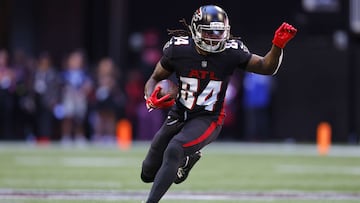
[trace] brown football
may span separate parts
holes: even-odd
[[[156,84],[155,88],[160,85],[161,89],[158,95],[158,98],[162,98],[160,97],[167,95],[165,94],[170,94],[170,97],[176,99],[178,92],[178,86],[172,81],[168,79],[165,79],[160,81]]]

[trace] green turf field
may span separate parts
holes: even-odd
[[[216,142],[203,149],[203,157],[194,168],[187,181],[179,185],[173,185],[161,202],[179,203],[184,202],[196,202],[200,203],[209,202],[223,203],[248,202],[254,203],[267,202],[306,203],[314,202],[318,203],[333,202],[339,203],[360,202],[360,146],[333,146],[327,156],[318,156],[315,145],[276,144],[230,143]],[[104,147],[89,146],[80,148],[72,147],[61,147],[55,144],[49,146],[41,147],[18,143],[0,143],[0,203],[68,203],[121,202],[127,203],[134,202],[139,203],[144,200],[151,185],[142,183],[139,177],[141,163],[148,147],[149,143],[133,143],[131,150],[127,151],[120,150],[114,146]]]

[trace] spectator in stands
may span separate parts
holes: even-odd
[[[97,144],[103,144],[107,145],[115,143],[115,135],[116,123],[119,118],[123,116],[123,112],[125,107],[126,98],[124,92],[123,92],[119,83],[121,76],[120,70],[116,66],[111,58],[104,58],[100,60],[95,69],[95,93],[93,111],[93,131],[92,140]]]
[[[14,127],[13,125],[14,121],[14,117],[15,105],[14,107],[15,99],[15,86],[16,88],[15,79],[15,74],[13,70],[9,66],[9,57],[7,49],[1,49],[0,52],[0,109],[0,138],[7,140],[12,139],[14,132]]]
[[[65,145],[71,144],[72,140],[76,142],[74,143],[80,146],[86,144],[87,140],[85,136],[85,123],[87,114],[88,106],[88,97],[92,89],[93,84],[90,76],[87,70],[84,52],[80,50],[76,50],[69,54],[65,65],[64,70],[61,75],[62,79],[62,83],[61,104],[58,109],[58,116],[62,117],[62,122],[61,126],[62,130],[62,134],[61,143]]]
[[[57,71],[52,63],[52,59],[49,53],[44,52],[39,56],[37,60],[36,69],[34,75],[33,89],[35,94],[36,114],[36,118],[37,140],[41,142],[45,142],[52,139],[54,135],[55,119],[53,112],[54,107],[59,101],[59,97],[60,79]]]
[[[15,105],[16,110],[15,113],[15,130],[14,139],[23,139],[27,137],[32,137],[35,133],[35,108],[34,93],[32,88],[33,78],[34,69],[33,58],[26,53],[22,48],[16,48],[12,55],[12,68],[15,72],[16,88],[15,94],[16,98]]]
[[[134,136],[135,140],[137,138],[138,130],[137,123],[138,125],[138,109],[141,104],[144,104],[143,93],[144,88],[143,86],[145,82],[144,80],[143,73],[141,70],[134,68],[128,72],[126,76],[125,91],[125,92],[127,96],[127,103],[125,113],[126,113],[126,117],[129,119],[133,126],[134,132]]]
[[[244,86],[243,101],[245,117],[245,131],[244,135],[246,140],[251,141],[257,141],[265,139],[269,137],[270,129],[270,115],[271,95],[273,78],[270,76],[256,74],[250,73],[245,73],[244,80]]]

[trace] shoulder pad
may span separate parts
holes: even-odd
[[[226,49],[232,48],[233,49],[237,50],[241,50],[245,52],[250,53],[248,48],[247,47],[243,42],[239,40],[231,39],[232,40],[228,40],[225,45]]]
[[[239,41],[240,48],[245,52],[250,53],[250,52],[246,45],[241,41]]]
[[[163,51],[170,46],[171,42],[171,38],[170,40],[166,42],[166,43],[163,47]]]

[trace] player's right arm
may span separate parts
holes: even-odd
[[[156,84],[161,80],[168,78],[171,74],[172,73],[163,68],[160,61],[159,61],[156,66],[152,74],[148,80],[145,85],[144,91],[145,94],[146,106],[149,112],[157,108],[166,108],[170,107],[175,103],[174,99],[169,100],[170,96],[169,94],[165,95],[158,99],[158,95],[161,89],[159,86],[155,89]]]
[[[147,81],[145,85],[144,91],[145,99],[150,97],[157,83],[162,80],[167,78],[172,74],[173,70],[170,66],[171,62],[171,58],[174,38],[172,38],[164,45],[163,50],[163,55],[159,61],[158,61],[152,74],[148,80]]]
[[[172,73],[167,70],[162,66],[160,60],[156,65],[156,66],[152,74],[145,84],[144,92],[145,96],[145,98],[149,98],[152,93],[154,90],[156,84],[160,81],[169,77]]]
[[[155,89],[156,84],[160,81],[169,77],[172,73],[173,72],[168,62],[171,60],[170,58],[172,46],[171,47],[173,38],[164,46],[163,51],[163,55],[156,65],[154,70],[150,77],[145,84],[144,91],[145,98],[146,102],[146,106],[148,109],[150,111],[157,108],[167,108],[173,105],[175,101],[174,99],[169,100],[170,95],[166,95],[160,98],[158,98],[158,94],[162,88],[158,87]]]

